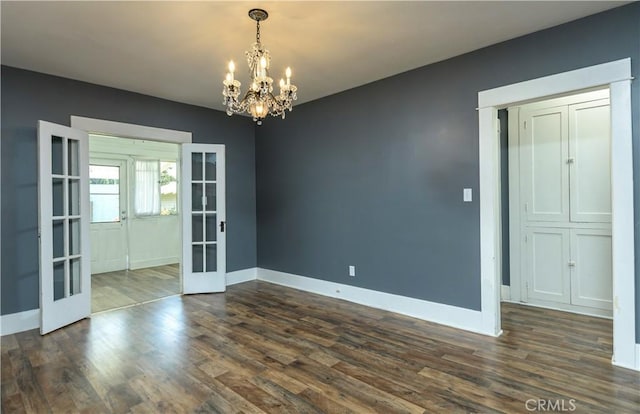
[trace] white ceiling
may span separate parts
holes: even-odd
[[[236,61],[236,77],[246,86],[248,78],[244,53],[255,39],[255,23],[247,15],[249,8],[262,7],[269,12],[269,19],[261,24],[262,42],[272,53],[271,75],[277,82],[288,64],[293,70],[293,81],[299,88],[299,103],[309,101],[486,46],[622,5],[629,2],[603,1],[532,2],[381,2],[320,2],[308,1],[286,2],[243,1],[223,2],[1,2],[2,64],[80,80],[221,110],[221,85],[229,59]]]

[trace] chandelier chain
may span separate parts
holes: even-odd
[[[256,43],[260,44],[260,22],[258,19],[257,24],[256,39]]]

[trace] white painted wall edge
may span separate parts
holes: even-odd
[[[330,297],[341,299],[375,308],[389,311],[432,322],[486,335],[494,336],[492,332],[482,331],[482,312],[467,309],[378,291],[286,273],[262,268],[258,268],[257,275],[258,280],[264,281]]]
[[[635,370],[640,371],[640,344],[636,344],[636,365]]]
[[[232,272],[226,274],[226,285],[228,286],[240,283],[251,281],[257,279],[257,268],[253,267],[255,268],[250,268]]]
[[[510,301],[511,299],[510,286],[508,285],[502,285],[501,288],[501,300],[506,301]]]
[[[0,316],[0,335],[3,336],[28,330],[40,328],[40,308],[31,310],[5,315]]]

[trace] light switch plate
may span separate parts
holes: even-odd
[[[466,202],[471,202],[472,200],[472,189],[470,188],[464,188],[463,191],[463,201]]]

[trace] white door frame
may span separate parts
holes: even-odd
[[[90,133],[137,139],[159,141],[180,144],[192,142],[192,132],[187,132],[125,123],[77,116],[72,115],[70,121],[72,128],[80,129]],[[182,252],[181,248],[179,259],[181,264],[179,277],[182,281],[182,265],[183,261]],[[179,218],[179,229],[181,240],[183,232],[182,220]],[[182,289],[182,282],[180,282],[180,289]],[[179,210],[179,215],[184,213]]]
[[[500,309],[500,294],[501,280],[500,267],[496,261],[501,247],[500,235],[498,231],[501,214],[499,201],[499,143],[495,136],[498,109],[561,94],[602,86],[610,88],[612,141],[611,150],[612,188],[613,300],[613,364],[640,371],[640,363],[637,359],[635,337],[635,306],[634,221],[631,92],[631,58],[615,61],[478,92],[479,130],[479,170],[481,261],[481,296],[482,332],[496,336],[501,334]]]

